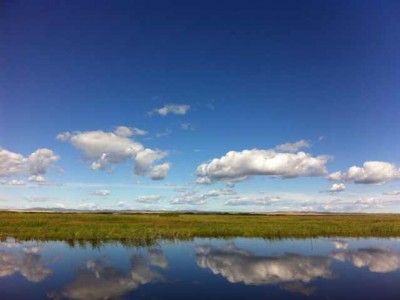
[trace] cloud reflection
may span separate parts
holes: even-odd
[[[134,254],[131,258],[131,264],[129,273],[108,265],[104,260],[89,260],[86,264],[86,269],[80,270],[74,280],[59,293],[55,292],[49,294],[48,297],[58,299],[62,298],[73,299],[88,299],[92,300],[99,299],[107,299],[120,297],[142,285],[152,282],[164,279],[161,274],[151,269],[150,264],[162,266],[167,266],[168,264],[162,252],[154,251],[149,252],[147,259],[143,255]]]
[[[400,269],[400,252],[397,252],[390,250],[385,249],[369,248],[368,248],[354,250],[334,252],[331,256],[335,259],[343,262],[345,261],[349,261],[355,266],[359,268],[366,267],[372,272],[379,273],[385,273],[392,272],[396,271]]]
[[[311,256],[305,256],[294,254],[287,254],[276,256],[258,256],[250,252],[232,245],[222,249],[210,246],[201,246],[197,247],[196,259],[198,266],[205,269],[209,269],[214,274],[218,274],[222,276],[232,283],[243,283],[247,285],[262,285],[277,284],[287,290],[310,294],[313,288],[308,288],[304,284],[308,283],[317,278],[331,279],[334,276],[330,270],[331,259],[329,257]]]
[[[8,252],[0,249],[0,277],[10,276],[18,272],[29,281],[34,282],[40,282],[52,274],[52,270],[45,267],[44,263],[41,258],[38,247],[32,247],[28,248],[24,248],[24,252]]]

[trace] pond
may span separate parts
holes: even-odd
[[[132,246],[122,243],[115,242],[96,245],[83,242],[74,244],[63,242],[18,242],[10,238],[0,243],[0,299],[279,299],[400,299],[400,239],[330,239],[326,238],[295,240],[272,240],[236,238],[234,239],[196,239],[188,241],[160,241],[150,246]]]

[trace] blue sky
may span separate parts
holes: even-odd
[[[34,1],[7,1],[2,4],[0,23],[0,179],[0,208],[54,207],[100,209],[133,209],[251,211],[308,210],[339,211],[399,211],[400,185],[399,116],[400,104],[398,83],[400,79],[400,4],[395,1],[229,1],[113,1]]]

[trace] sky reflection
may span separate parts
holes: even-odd
[[[400,266],[400,241],[387,239],[372,240],[364,239],[347,239],[335,240],[322,238],[311,240],[291,240],[271,241],[259,239],[234,239],[230,240],[208,239],[197,239],[193,241],[160,241],[156,246],[129,246],[121,244],[105,244],[95,248],[88,245],[72,246],[62,242],[27,242],[19,243],[10,239],[0,244],[0,299],[186,299],[190,297],[197,299],[228,299],[234,297],[250,297],[254,299],[263,299],[267,293],[273,298],[326,298],[339,299],[350,296],[354,299],[370,298],[375,293],[381,293],[385,299],[395,299],[400,292],[397,282]],[[358,289],[354,287],[349,293],[348,286],[363,287]]]

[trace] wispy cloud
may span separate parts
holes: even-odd
[[[142,203],[158,203],[161,198],[161,196],[159,195],[144,195],[136,198],[136,201]]]
[[[103,197],[108,196],[111,194],[109,190],[104,189],[100,189],[100,190],[95,191],[91,193],[91,194],[95,196],[99,196]]]
[[[159,108],[155,109],[147,113],[151,116],[157,114],[162,116],[166,116],[169,114],[181,115],[185,115],[190,109],[190,107],[189,105],[181,104],[169,104]]]
[[[281,144],[275,147],[276,151],[292,152],[296,152],[302,149],[306,149],[311,147],[311,145],[309,141],[303,140],[299,140],[299,141],[292,143],[287,143]]]

